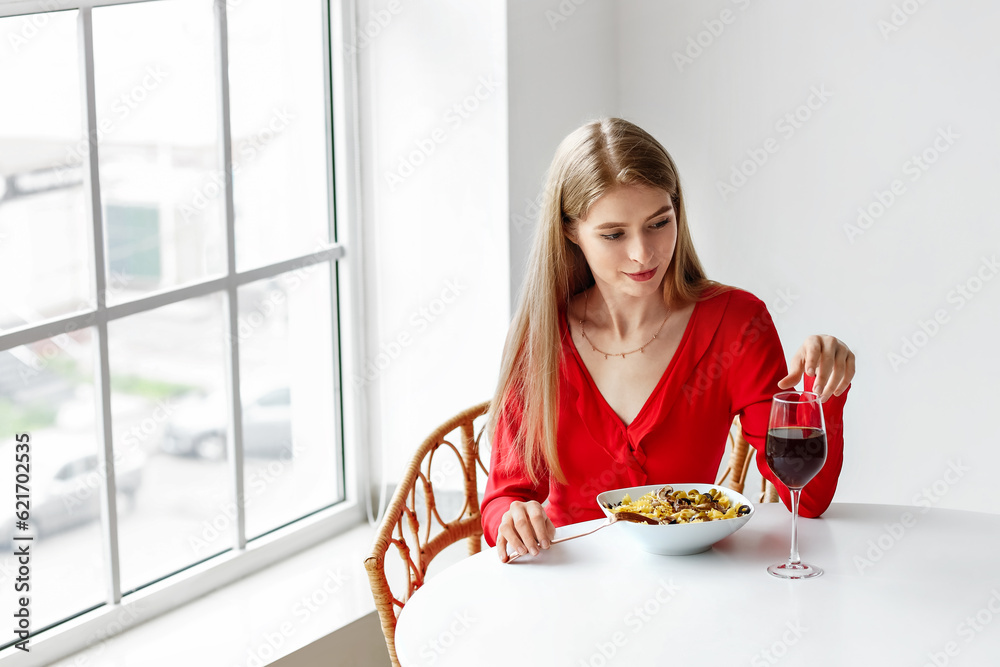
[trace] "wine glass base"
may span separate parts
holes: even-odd
[[[800,562],[796,564],[788,563],[777,564],[769,566],[767,570],[769,574],[778,578],[795,580],[811,578],[819,576],[823,574],[823,570],[816,566]]]

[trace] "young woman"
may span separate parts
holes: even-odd
[[[612,118],[585,124],[561,142],[548,173],[545,199],[520,300],[507,340],[488,427],[492,442],[491,470],[482,505],[484,535],[505,562],[509,546],[522,554],[548,548],[556,526],[603,517],[594,497],[603,490],[654,483],[714,482],[734,416],[740,415],[744,436],[756,448],[758,468],[777,486],[787,507],[790,501],[785,487],[776,481],[763,456],[771,398],[778,390],[793,387],[805,375],[805,388],[821,394],[828,433],[828,459],[822,471],[803,490],[799,513],[818,517],[832,500],[842,463],[842,410],[854,369],[854,353],[832,336],[810,336],[793,357],[789,371],[777,332],[763,303],[750,293],[707,280],[691,242],[677,170],[669,154],[652,136],[628,121]]]

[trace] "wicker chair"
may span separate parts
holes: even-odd
[[[719,478],[716,483],[725,485],[738,493],[743,493],[746,479],[753,457],[749,443],[743,436],[739,417],[737,416],[734,421],[728,437],[731,450],[728,466]],[[779,498],[775,486],[765,478],[761,480],[761,491],[757,498],[757,502],[768,503],[777,502]],[[732,474],[732,479],[728,479]]]
[[[422,443],[409,463],[378,528],[370,554],[364,561],[393,667],[399,667],[394,640],[397,615],[416,590],[423,585],[430,563],[442,550],[464,538],[468,540],[468,551],[470,555],[480,552],[482,532],[477,479],[477,469],[488,472],[480,456],[478,436],[473,422],[487,412],[490,403],[484,402],[463,411],[440,426]],[[439,513],[434,491],[434,456],[443,449],[449,449],[458,457],[464,481],[464,505],[456,518],[444,520]],[[732,447],[729,465],[717,482],[742,493],[751,460],[749,443],[743,438],[738,417],[729,436]],[[406,589],[398,596],[391,590],[385,569],[385,556],[391,545],[395,546],[405,566],[407,575]],[[777,502],[777,495],[774,487],[764,479],[761,502]],[[448,439],[456,431],[460,432],[460,448]],[[431,531],[440,527],[432,536]]]
[[[482,531],[476,468],[487,472],[479,453],[479,437],[475,432],[474,421],[487,413],[489,401],[467,409],[438,427],[420,446],[411,460],[391,500],[376,534],[370,555],[364,560],[391,661],[394,667],[399,667],[394,640],[397,615],[409,598],[424,582],[430,562],[444,549],[462,539],[467,539],[469,556],[480,552]],[[435,453],[451,450],[459,461],[460,472],[464,478],[464,505],[456,518],[442,519],[435,496],[434,484],[442,473],[433,469]],[[397,596],[390,587],[385,570],[385,556],[390,546],[395,546],[404,563],[407,574],[406,589]],[[460,448],[448,438],[456,431],[460,431]]]

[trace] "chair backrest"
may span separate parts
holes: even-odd
[[[438,427],[420,446],[408,464],[377,531],[370,554],[364,561],[392,664],[399,667],[394,640],[397,615],[409,598],[424,582],[430,563],[443,549],[464,538],[468,540],[469,555],[480,552],[482,531],[477,476],[477,468],[487,472],[480,455],[474,420],[486,414],[490,402],[484,402],[465,410]],[[462,507],[456,518],[442,518],[435,495],[434,482],[442,480],[441,472],[434,469],[435,454],[449,449],[457,458],[459,471],[463,478]],[[394,594],[385,572],[385,554],[394,545],[406,566],[406,589]],[[458,446],[452,441],[454,432],[459,432],[460,442]]]
[[[731,452],[728,465],[715,484],[724,484],[738,493],[743,493],[748,472],[754,457],[752,453],[753,449],[743,435],[738,415],[734,420],[728,436]],[[765,478],[761,480],[761,492],[757,498],[758,502],[769,503],[778,501],[777,491],[773,484]]]

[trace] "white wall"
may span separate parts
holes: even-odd
[[[845,465],[837,500],[910,504],[937,484],[929,497],[936,506],[1000,511],[986,502],[990,471],[1000,464],[991,412],[1000,392],[990,382],[1000,369],[994,341],[1000,295],[1000,279],[977,283],[979,272],[992,278],[997,270],[988,263],[1000,249],[1000,233],[987,198],[1000,173],[1000,89],[996,84],[1000,47],[993,38],[1000,8],[984,0],[932,3],[851,0],[837,3],[750,0],[631,0],[615,3],[617,17],[603,17],[605,3],[585,3],[550,35],[521,33],[535,43],[510,42],[511,128],[510,172],[538,186],[555,144],[577,121],[614,109],[657,135],[679,163],[696,244],[711,277],[752,290],[770,305],[789,356],[810,333],[833,333],[848,343],[859,357],[858,374],[847,409]],[[607,90],[607,73],[598,70],[595,87],[585,85],[594,63],[571,55],[541,62],[529,60],[572,31],[581,39],[615,50],[617,92]],[[871,206],[898,180],[896,198],[877,220],[857,228],[858,208]],[[747,158],[750,150],[763,165],[748,165],[749,178],[734,180],[724,198],[719,188]],[[923,171],[911,159],[935,145],[948,149]],[[533,99],[516,92],[543,89],[555,80],[569,89]],[[518,143],[522,116],[546,131]],[[512,239],[512,283],[527,250]],[[523,202],[527,185],[516,186],[511,176],[511,213]],[[534,10],[537,19],[572,3],[546,2]],[[943,320],[925,340],[920,324],[937,315]],[[958,285],[982,289],[967,299],[955,291]],[[903,337],[922,345],[903,357]],[[690,48],[691,63],[676,57],[700,39],[704,46]],[[893,5],[917,10],[893,16]],[[953,462],[963,468],[960,478],[949,472]],[[799,112],[798,128],[783,117]],[[511,34],[517,26],[511,1]],[[957,138],[937,140],[950,129]],[[892,364],[890,352],[905,360]]]
[[[510,274],[512,310],[518,293],[531,243],[537,209],[541,201],[544,174],[559,142],[565,135],[588,120],[618,113],[616,14],[614,2],[588,2],[578,5],[568,0],[558,3],[533,0],[508,0],[507,5],[509,104],[508,134],[509,140]]]
[[[1000,236],[987,195],[999,175],[1000,93],[995,81],[1000,49],[993,35],[1000,13],[994,3],[975,1],[925,4],[910,17],[897,16],[898,30],[886,29],[896,3],[855,0],[837,3],[693,1],[623,3],[619,27],[623,111],[663,140],[677,160],[683,173],[700,253],[714,277],[749,288],[772,304],[778,291],[791,290],[797,299],[775,318],[788,354],[811,332],[831,332],[851,344],[860,364],[847,413],[845,465],[838,500],[908,503],[948,472],[951,460],[968,467],[959,483],[942,494],[939,505],[999,511],[987,503],[988,471],[1000,463],[990,410],[1000,392],[991,383],[1000,366],[994,342],[1000,293],[1000,280],[986,282],[970,301],[951,291],[971,280],[1000,247]],[[724,198],[716,186],[769,137],[778,148],[741,188]],[[676,64],[673,56],[725,9],[732,20],[693,63]],[[831,94],[796,128],[781,119],[807,102],[817,87]],[[864,230],[858,223],[858,207],[870,207],[880,196],[893,204]],[[889,360],[889,353],[902,354],[902,338],[926,344],[903,362]],[[948,320],[924,340],[919,322],[932,320],[937,312]],[[912,159],[927,150],[932,158],[941,155],[923,171]],[[883,194],[895,180],[900,194]],[[937,140],[950,129],[958,138]]]
[[[987,186],[998,174],[1000,93],[992,80],[1000,50],[988,37],[999,11],[983,0],[927,4],[884,37],[878,21],[892,21],[893,2],[840,4],[715,0],[584,2],[439,3],[436,7],[365,0],[359,5],[366,242],[374,250],[370,268],[370,360],[385,364],[367,381],[375,446],[384,445],[393,479],[405,456],[435,424],[492,391],[503,339],[533,230],[533,206],[554,147],[568,131],[590,118],[615,113],[631,118],[659,137],[679,162],[697,245],[712,277],[753,290],[770,305],[789,355],[809,333],[831,332],[849,343],[859,356],[858,378],[848,406],[847,453],[838,500],[910,503],[958,462],[970,468],[938,501],[947,508],[985,502],[986,470],[1000,461],[989,421],[990,378],[1000,367],[991,339],[1000,291],[990,280],[968,301],[952,290],[976,277],[1000,243],[986,207]],[[900,193],[885,213],[866,228],[845,229],[897,179]],[[916,181],[910,160],[935,144],[939,128],[958,137]],[[888,354],[903,354],[902,337],[924,344],[920,324],[939,313],[945,321],[912,358],[894,368]],[[769,138],[767,161],[724,197],[719,189],[752,153],[760,157]],[[464,119],[448,111],[480,87],[480,77],[500,83]],[[798,128],[782,118],[810,101],[813,89],[829,91],[827,100],[814,97]],[[400,166],[430,141],[435,149],[409,176]],[[463,288],[452,304],[435,303],[455,277]],[[687,62],[674,60],[690,46],[689,38],[707,44]],[[433,305],[445,307],[433,322],[419,312]],[[388,183],[386,172],[402,174],[402,182]]]
[[[366,387],[376,483],[383,467],[388,482],[397,479],[415,448],[434,427],[462,409],[489,398],[495,385],[501,349],[509,318],[508,295],[505,32],[504,3],[499,0],[471,3],[458,1],[421,3],[410,0],[362,0],[358,1],[361,138],[364,240],[367,254],[368,371],[364,377],[344,380]]]

